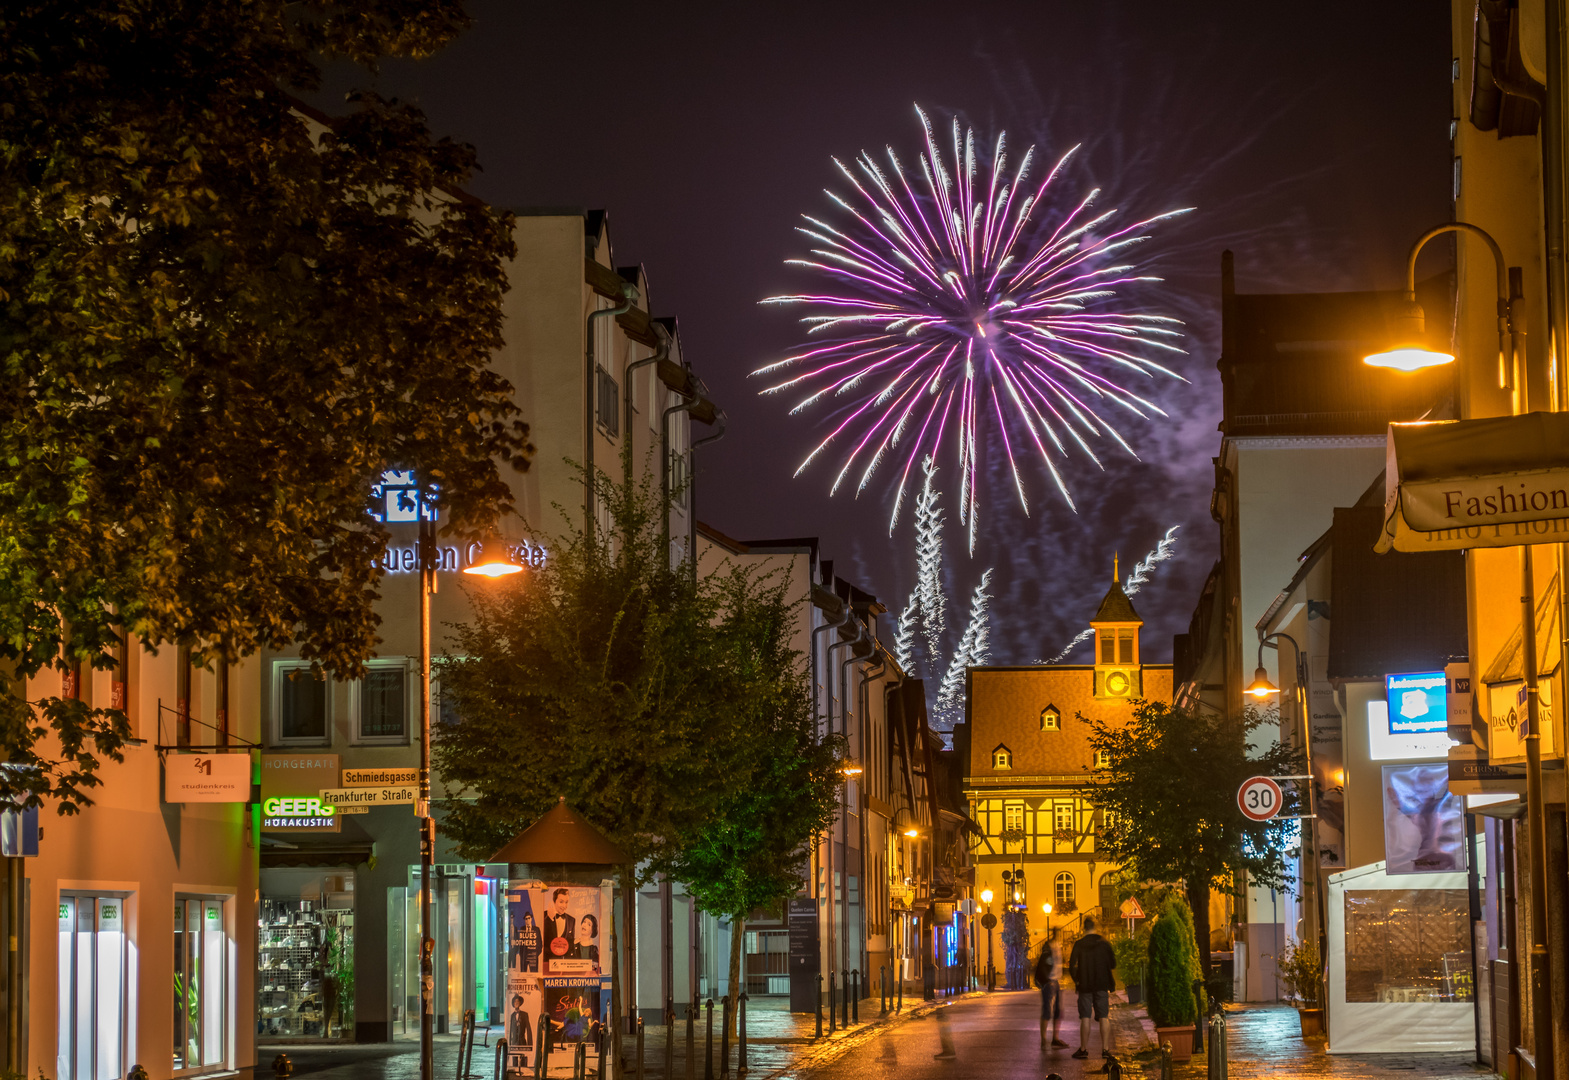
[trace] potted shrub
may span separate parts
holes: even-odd
[[[1277,959],[1277,972],[1290,1000],[1296,1004],[1299,1015],[1300,1029],[1302,1038],[1322,1036],[1324,1032],[1323,1010],[1319,998],[1321,983],[1321,962],[1316,942],[1299,943],[1288,942]]]
[[[1192,935],[1185,932],[1184,921],[1173,908],[1182,901],[1174,901],[1156,920],[1149,937],[1147,967],[1147,1011],[1157,1029],[1159,1041],[1171,1043],[1173,1061],[1188,1061],[1192,1056],[1194,1027],[1198,1014],[1198,1003],[1193,990],[1192,968],[1194,961]]]
[[[1143,1002],[1143,972],[1145,961],[1145,942],[1140,936],[1123,933],[1111,938],[1116,964],[1116,972],[1123,981],[1129,1005]]]

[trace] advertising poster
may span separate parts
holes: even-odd
[[[1464,871],[1465,861],[1462,799],[1449,792],[1447,763],[1383,767],[1385,850],[1386,870],[1388,875]]]
[[[553,1050],[569,1058],[578,1042],[591,1041],[594,1020],[603,1020],[608,1003],[608,970],[601,970],[601,888],[586,886],[546,886],[533,881],[509,884],[506,893],[508,917],[507,1013],[508,1071],[534,1068],[539,1016],[547,1017]]]

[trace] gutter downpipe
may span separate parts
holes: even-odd
[[[585,409],[584,456],[585,478],[585,534],[593,538],[596,521],[594,457],[594,445],[596,432],[595,409],[597,370],[594,325],[596,319],[621,315],[629,311],[638,297],[636,286],[629,282],[623,282],[621,288],[623,300],[619,306],[590,312],[586,321],[585,347],[586,351],[585,376]]]
[[[870,776],[868,742],[869,726],[870,682],[883,676],[887,669],[888,658],[881,646],[877,646],[874,655],[877,667],[863,671],[859,697],[860,709],[857,720],[858,733],[857,740],[860,748],[861,772],[857,780],[859,874],[862,926],[859,970],[863,973],[863,991],[869,971],[869,952],[867,946],[866,920],[869,896],[866,877],[867,853],[866,813],[867,809],[866,783]]]
[[[720,408],[716,413],[716,430],[714,434],[692,442],[688,449],[691,462],[688,472],[689,501],[688,506],[688,549],[687,553],[693,580],[696,581],[696,525],[697,521],[696,450],[703,445],[717,441],[724,436],[727,425],[727,414]]]
[[[652,322],[659,344],[651,356],[635,361],[627,366],[624,377],[626,391],[624,403],[623,440],[623,483],[629,492],[631,488],[634,452],[632,435],[635,410],[635,373],[642,368],[668,358],[672,342],[669,332],[661,323]]]
[[[668,449],[670,440],[669,423],[672,416],[680,412],[689,412],[701,399],[694,389],[690,395],[685,395],[685,401],[664,409],[661,419],[661,451],[660,455],[662,520],[661,537],[666,570],[671,570],[670,545],[670,468],[671,456]]]
[[[826,896],[825,917],[826,928],[825,955],[832,974],[834,959],[837,951],[833,873],[836,863],[834,847],[835,839],[835,828],[831,823],[826,831],[826,857],[824,861],[824,891]],[[827,684],[830,690],[827,706],[827,733],[831,736],[834,732],[833,714],[832,675],[833,653],[835,649],[848,647],[852,649],[860,640],[863,628],[846,600],[847,621],[841,626],[851,631],[851,637],[830,644],[826,651],[826,661],[829,666]],[[841,813],[843,806],[843,797],[841,793]]]
[[[875,641],[871,638],[869,626],[857,620],[858,636],[846,658],[841,662],[840,731],[845,740],[847,753],[850,746],[848,727],[850,716],[850,696],[848,682],[848,668],[853,664],[864,664],[876,655]],[[841,842],[846,849],[844,865],[841,869],[843,880],[843,899],[839,911],[840,921],[839,946],[841,974],[849,969],[848,930],[849,893],[848,888],[848,843],[849,777],[841,787],[840,830]],[[868,647],[866,655],[858,655],[863,644]],[[844,992],[847,1001],[850,987],[846,986]]]
[[[890,970],[902,986],[903,979],[902,956],[903,922],[897,919],[890,894],[887,907],[888,919],[885,932],[885,944],[888,949]],[[907,673],[895,663],[897,679],[892,688],[884,686],[884,725],[888,727],[888,698],[891,690],[900,690],[908,677]],[[887,790],[890,806],[894,797],[892,740],[890,737],[887,756]],[[896,811],[886,824],[885,851],[890,843],[897,842]],[[899,945],[895,944],[894,928],[896,924],[900,928]]]

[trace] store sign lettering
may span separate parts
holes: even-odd
[[[440,572],[456,572],[473,564],[482,554],[482,545],[476,542],[465,546],[441,545],[436,548],[436,569]],[[419,566],[417,545],[389,546],[376,564],[385,573],[417,572]],[[538,569],[545,565],[548,553],[544,547],[526,539],[507,546],[508,553],[520,565]]]
[[[278,816],[287,817],[331,817],[337,810],[331,803],[325,803],[318,797],[278,798],[266,798],[263,807],[263,814],[270,817]]]

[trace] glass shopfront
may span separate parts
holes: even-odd
[[[261,901],[258,914],[257,1033],[260,1037],[352,1040],[354,1033],[355,991],[354,958],[354,874],[351,870],[329,869],[264,868],[261,872]]]
[[[478,1026],[501,1022],[501,1003],[491,989],[499,984],[500,922],[497,916],[501,881],[484,873],[485,867],[443,865],[433,871],[431,920],[434,943],[434,1025],[436,1032],[457,1031],[465,1011],[473,1008]],[[393,1036],[418,1036],[420,1005],[419,994],[420,868],[410,866],[407,886],[388,889],[388,978]]]
[[[224,902],[219,898],[177,897],[174,916],[174,979],[173,1068],[177,1071],[223,1066],[228,1039],[228,944],[224,921]]]
[[[60,897],[58,933],[58,1024],[56,1074],[57,1080],[116,1080],[126,1072],[127,1008],[127,938],[123,896],[83,896],[69,895]]]

